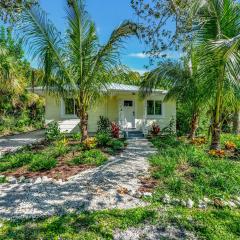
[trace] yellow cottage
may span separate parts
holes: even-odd
[[[108,86],[107,93],[98,103],[91,107],[89,111],[88,129],[90,134],[94,134],[97,130],[97,123],[100,116],[108,117],[110,121],[117,122],[123,131],[138,131],[146,135],[153,122],[157,122],[160,126],[161,129],[169,125],[170,121],[173,121],[176,126],[176,103],[174,100],[168,101],[163,101],[168,91],[157,89],[153,90],[152,94],[144,99],[140,98],[139,94],[139,87],[137,86],[113,83]],[[35,92],[41,95],[44,95],[46,100],[46,110],[45,115],[46,123],[53,121],[58,121],[61,129],[61,131],[72,133],[77,131],[79,120],[75,113],[75,106],[74,99],[69,98],[67,99],[60,99],[49,95],[40,87],[35,88]]]

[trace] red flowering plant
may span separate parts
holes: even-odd
[[[157,136],[160,132],[160,127],[157,123],[153,123],[151,127],[150,133],[152,134],[150,135]]]
[[[112,122],[111,125],[111,132],[113,137],[115,138],[119,138],[120,136],[120,128],[118,124],[114,122]]]

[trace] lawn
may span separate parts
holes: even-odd
[[[76,215],[70,215],[51,217],[43,220],[27,221],[5,222],[0,230],[0,239],[8,240],[12,240],[19,239],[17,240],[36,239],[77,239],[86,240],[109,239],[113,239],[113,231],[118,228],[122,229],[126,229],[127,227],[136,226],[147,221],[152,222],[157,219],[156,212],[150,209],[138,208],[140,209],[128,210],[117,210],[94,212],[86,212]]]
[[[220,197],[231,198],[229,197],[239,196],[240,190],[240,162],[236,160],[230,159],[227,157],[216,157],[208,155],[207,145],[197,146],[177,140],[172,137],[160,137],[153,140],[154,145],[158,147],[159,153],[152,157],[151,157],[150,161],[153,169],[152,174],[153,178],[159,179],[159,187],[156,192],[155,197],[157,198],[163,194],[168,193],[176,197],[185,198],[191,198],[197,200],[200,198],[207,197],[213,198]]]
[[[233,208],[209,205],[207,209],[201,209],[194,205],[192,209],[176,204],[165,204],[162,200],[162,196],[167,193],[173,198],[186,199],[191,198],[196,202],[204,197],[222,199],[229,199],[235,196],[239,196],[240,184],[240,162],[233,158],[212,156],[208,154],[207,144],[194,145],[182,139],[177,141],[175,137],[167,136],[169,137],[159,137],[152,139],[153,144],[159,149],[158,153],[150,158],[152,178],[157,184],[152,196],[143,198],[151,204],[147,207],[128,210],[115,210],[88,212],[58,216],[35,220],[7,221],[2,221],[0,231],[0,239],[79,239],[83,240],[88,239],[113,239],[114,233],[117,229],[123,230],[132,227],[142,228],[147,225],[155,225],[160,229],[166,229],[170,226],[191,232],[199,239],[217,240],[228,239],[236,240],[240,238],[240,212],[239,208]],[[95,155],[101,148],[97,150],[86,150],[79,155],[70,160],[70,166],[76,164],[85,164],[88,158],[89,151],[94,155],[93,159],[99,159]],[[226,141],[233,141],[238,146],[239,138],[229,135],[224,135],[222,139],[222,146],[224,147]],[[74,144],[68,144],[68,150],[66,156],[74,150],[81,152],[82,147]],[[47,154],[50,148],[52,153],[57,153],[51,149],[54,146],[49,146],[40,152]],[[85,155],[81,159],[81,154]],[[97,161],[94,165],[98,165]]]
[[[175,137],[167,136],[165,137],[159,137],[152,139],[153,144],[159,149],[158,153],[150,158],[152,177],[158,181],[158,185],[154,192],[150,201],[154,204],[158,203],[163,204],[163,196],[167,194],[172,199],[178,199],[186,202],[189,198],[194,201],[195,204],[192,210],[175,203],[170,206],[164,205],[169,207],[168,214],[168,221],[173,222],[178,225],[194,232],[203,239],[240,239],[240,212],[239,207],[233,208],[219,204],[240,196],[240,159],[230,157],[226,152],[226,156],[215,156],[209,155],[208,143],[194,145],[182,138],[178,141]],[[239,150],[240,142],[239,136],[227,134],[223,134],[221,140],[222,148],[224,148],[227,142],[231,141],[236,145],[236,149]],[[208,198],[215,204],[209,205],[207,209],[199,209],[198,202],[204,198]]]

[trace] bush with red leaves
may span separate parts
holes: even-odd
[[[151,127],[150,134],[151,132],[151,135],[155,136],[159,134],[160,132],[160,127],[157,123],[153,123]]]
[[[120,128],[118,124],[114,122],[112,122],[111,125],[111,132],[113,137],[115,138],[119,138],[120,136]]]

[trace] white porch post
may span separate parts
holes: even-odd
[[[142,129],[143,127],[143,131],[144,135],[147,134],[147,102],[148,101],[144,100],[144,114],[143,125]]]

